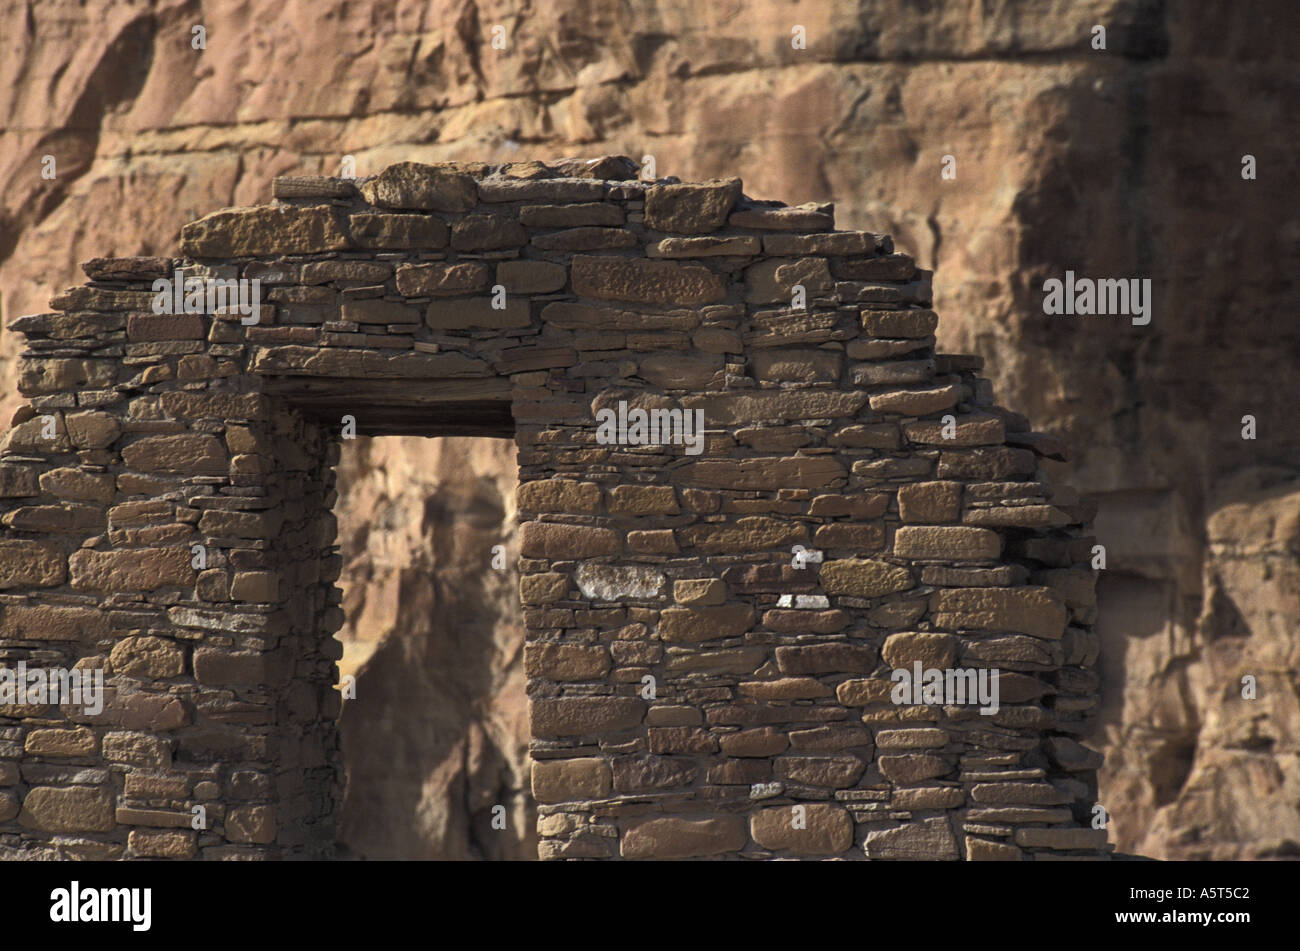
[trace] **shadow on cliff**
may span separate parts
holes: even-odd
[[[451,486],[425,500],[422,533],[428,544],[400,574],[395,624],[357,675],[356,698],[345,702],[340,722],[347,779],[339,838],[354,854],[373,859],[535,859],[535,814],[522,764],[526,759],[517,718],[524,715],[521,620],[513,558],[504,572],[489,568],[491,548],[503,540],[505,514],[496,484],[483,478],[469,486]]]

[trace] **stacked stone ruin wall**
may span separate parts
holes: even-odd
[[[0,449],[0,664],[102,669],[109,695],[98,716],[67,705],[0,706],[0,849],[5,857],[182,858],[328,856],[343,780],[338,746],[339,562],[331,507],[344,414],[364,433],[497,430],[505,412],[518,447],[519,569],[542,858],[913,858],[1038,859],[1104,855],[1105,832],[1091,829],[1099,758],[1076,742],[1097,699],[1092,507],[1067,488],[1048,486],[1039,463],[1064,451],[1017,414],[996,406],[975,358],[936,354],[929,278],[883,234],[834,230],[833,208],[754,202],[733,182],[639,182],[628,159],[542,166],[397,165],[368,180],[280,178],[274,205],[219,211],[186,226],[179,258],[98,259],[85,266],[91,281],[10,325],[27,336],[20,388],[27,400]],[[998,668],[1002,708],[891,702],[892,670]],[[260,281],[260,315],[155,312],[153,282],[184,276]],[[608,444],[599,437],[599,412],[702,409],[707,436],[698,456],[681,445]]]

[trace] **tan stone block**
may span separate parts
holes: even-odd
[[[807,296],[828,293],[833,285],[826,260],[819,257],[808,257],[793,261],[771,260],[761,261],[746,269],[746,301],[751,304],[771,303],[789,305],[796,287],[802,287]]]
[[[56,497],[67,500],[106,503],[112,501],[116,494],[115,481],[111,473],[89,472],[74,468],[65,467],[51,470],[40,475],[39,480],[40,490]]]
[[[1005,430],[1003,420],[996,416],[980,414],[954,415],[955,425],[948,431],[942,421],[922,421],[906,424],[903,428],[904,435],[910,442],[921,445],[950,446],[1000,446],[1005,440]]]
[[[848,626],[852,619],[848,613],[839,609],[823,610],[797,609],[773,609],[764,612],[762,619],[763,626],[771,630],[783,633],[804,634],[808,633],[827,634],[835,633]]]
[[[104,787],[75,786],[66,788],[52,787],[36,787],[29,790],[24,798],[18,821],[25,828],[55,833],[109,832],[115,824],[112,798],[109,790]]]
[[[869,399],[871,410],[882,413],[893,413],[906,416],[927,416],[956,406],[961,396],[961,387],[955,384],[938,386],[909,388],[876,393],[871,395]]]
[[[311,254],[347,248],[347,240],[334,209],[327,205],[305,206],[275,205],[226,209],[212,213],[182,227],[181,254],[194,258],[220,258],[285,254]]]
[[[102,637],[109,633],[108,615],[104,612],[94,608],[64,607],[49,605],[10,605],[5,607],[0,622],[0,638],[60,641],[72,641]]]
[[[150,342],[174,340],[203,340],[206,333],[205,321],[200,314],[130,314],[127,318],[127,340],[134,342]]]
[[[836,383],[839,379],[843,358],[839,352],[818,349],[808,350],[789,349],[785,350],[761,350],[751,356],[751,364],[755,378],[761,381],[784,383]]]
[[[559,573],[543,573],[523,576],[520,582],[521,599],[525,604],[534,605],[548,604],[565,599],[570,587],[570,582],[567,575]]]
[[[733,236],[711,235],[702,237],[666,238],[647,247],[647,256],[653,258],[691,258],[724,256],[751,257],[758,255],[761,251],[760,240],[754,236]]]
[[[909,589],[916,585],[910,570],[884,562],[869,560],[847,559],[825,562],[821,569],[820,578],[823,589],[829,594],[871,598]]]
[[[637,375],[653,386],[668,390],[699,390],[711,388],[715,382],[720,382],[723,369],[721,356],[695,356],[674,353],[652,355],[639,359]],[[635,343],[629,334],[629,347]]]
[[[609,491],[609,509],[610,513],[640,517],[654,515],[675,515],[680,511],[676,495],[676,489],[670,485],[619,485]]]
[[[103,389],[112,386],[116,381],[119,362],[114,360],[86,360],[67,358],[34,358],[19,360],[19,391],[28,396],[52,393]]]
[[[659,555],[674,555],[680,553],[672,530],[644,530],[627,532],[627,546],[629,552],[638,554]]]
[[[259,571],[235,572],[230,591],[231,600],[254,603],[273,603],[279,601],[279,589],[280,575],[275,572]]]
[[[528,235],[524,228],[515,220],[499,215],[467,215],[452,223],[451,246],[459,251],[520,247],[528,242]]]
[[[848,812],[841,807],[829,804],[810,803],[760,809],[750,815],[750,834],[761,847],[774,851],[788,851],[800,855],[837,855],[851,849],[853,842],[853,822]]]
[[[396,271],[396,284],[398,292],[406,297],[416,297],[465,294],[486,289],[490,283],[491,272],[487,264],[480,261],[466,261],[452,264],[438,262],[423,264],[403,264]]]
[[[438,218],[420,214],[390,214],[360,213],[349,216],[349,230],[353,243],[360,248],[403,250],[428,248],[435,249],[447,247],[449,232],[446,224]]]
[[[372,284],[385,283],[393,274],[392,265],[383,262],[359,260],[326,260],[304,264],[301,273],[302,283],[312,285],[338,281],[361,282]]]
[[[844,706],[865,706],[870,704],[890,702],[893,685],[892,681],[875,678],[848,679],[837,686],[837,698]]]
[[[906,523],[940,523],[956,521],[960,515],[962,498],[962,483],[946,481],[934,481],[900,486],[898,493],[898,501],[901,520]]]
[[[569,514],[597,514],[601,511],[602,496],[601,487],[595,483],[553,479],[546,479],[521,484],[518,488],[516,497],[520,511]]]
[[[915,662],[920,661],[925,669],[949,669],[957,659],[959,643],[957,638],[952,635],[920,632],[891,634],[886,640],[882,649],[883,660],[894,669],[904,669],[911,673]]]
[[[795,390],[744,391],[684,397],[681,401],[684,409],[703,409],[707,426],[774,424],[814,419],[853,418],[867,404],[867,393],[824,389],[801,389]],[[757,460],[760,466],[771,466],[775,460]],[[776,488],[818,487],[786,484]],[[894,432],[897,439],[897,424],[887,424]],[[811,457],[803,461],[818,459],[825,461],[827,457]],[[718,488],[736,488],[728,483]]]
[[[42,484],[38,484],[37,470],[33,467],[24,465],[12,465],[0,464],[0,498],[17,498],[35,496],[42,491]],[[53,494],[61,494],[53,489],[43,489]],[[54,472],[75,471],[77,470],[53,470]],[[42,480],[51,473],[46,473],[41,476]]]
[[[690,463],[676,471],[679,484],[709,488],[737,490],[768,490],[806,488],[813,489],[838,487],[848,476],[843,464],[833,457],[823,456],[739,459],[706,459]]]
[[[197,648],[193,655],[194,677],[200,684],[218,686],[237,684],[259,685],[279,682],[285,673],[282,656],[271,652],[242,651],[238,652],[214,648]]]
[[[185,706],[178,698],[165,694],[155,694],[142,691],[127,695],[119,695],[111,713],[115,723],[125,729],[149,731],[171,731],[189,723],[189,715]]]
[[[843,755],[839,756],[782,756],[775,761],[776,775],[781,779],[798,784],[833,789],[844,789],[855,785],[865,770],[866,764],[856,757]]]
[[[78,449],[99,449],[112,445],[121,434],[121,423],[118,417],[109,413],[96,411],[65,414],[64,420],[68,435],[74,447]]]
[[[838,523],[826,524],[818,527],[813,537],[813,543],[818,549],[833,550],[849,550],[857,552],[868,552],[882,549],[885,544],[885,525],[879,522],[872,524]]]
[[[636,247],[639,243],[637,234],[624,228],[588,227],[573,227],[565,230],[534,236],[530,243],[532,247],[542,251],[563,252],[606,250]]]
[[[831,206],[814,203],[807,203],[798,206],[784,207],[757,206],[733,212],[728,220],[732,227],[788,231],[805,231],[828,230],[834,227],[833,214],[827,211]]]
[[[124,792],[128,797],[143,798],[185,798],[191,794],[192,784],[186,776],[147,773],[139,770],[131,770],[126,773]]]
[[[1067,513],[1053,505],[1015,505],[969,510],[963,519],[967,524],[996,527],[1036,528],[1041,529],[1065,526],[1074,521]]]
[[[717,230],[723,226],[741,194],[742,183],[738,178],[697,183],[653,185],[646,190],[645,203],[646,226],[655,230],[683,234],[701,234]]]
[[[661,704],[651,707],[646,716],[646,725],[660,727],[671,726],[695,726],[704,722],[700,710],[696,707],[684,705]]]
[[[67,502],[56,505],[27,506],[12,510],[0,519],[5,526],[16,530],[47,534],[62,534],[89,535],[103,531],[105,524],[105,513],[101,507]]]
[[[580,828],[583,821],[577,816],[563,813],[554,813],[539,817],[537,827],[538,836],[566,836]]]
[[[143,858],[182,859],[192,859],[196,857],[196,836],[194,832],[133,829],[128,836],[128,846],[133,856]]]
[[[553,699],[535,699],[530,702],[530,717],[533,735],[539,737],[553,737],[621,732],[638,726],[643,719],[645,708],[643,700],[627,697],[566,697]]]
[[[774,680],[762,681],[742,681],[738,688],[741,695],[760,699],[777,700],[814,699],[833,695],[834,691],[827,685],[812,677],[785,677]]]
[[[741,850],[748,841],[743,818],[736,816],[715,816],[708,818],[665,817],[640,821],[623,834],[620,844],[620,854],[627,859],[682,859],[724,854]]]
[[[942,748],[948,744],[948,734],[943,730],[935,728],[902,728],[879,731],[876,736],[876,746],[882,750]]]
[[[735,523],[714,523],[688,526],[678,530],[678,536],[684,545],[696,547],[704,554],[731,554],[772,549],[788,550],[795,544],[808,542],[807,526],[803,523],[763,516],[740,517]]]
[[[191,565],[191,554],[189,548],[163,548],[108,551],[79,550],[68,559],[72,586],[77,589],[108,592],[147,591],[170,587],[189,587],[195,583],[195,572]]]
[[[225,822],[226,837],[230,842],[241,843],[269,844],[275,841],[276,834],[275,821],[275,807],[270,805],[245,805],[231,808],[227,814]]]
[[[606,676],[612,665],[608,649],[599,645],[566,644],[530,641],[525,646],[525,670],[528,677],[545,678],[558,681],[575,681],[596,679]]]
[[[181,647],[172,641],[154,636],[130,636],[119,641],[112,649],[110,656],[113,672],[137,679],[165,679],[182,675],[185,671],[185,654]]]
[[[98,738],[92,730],[83,727],[71,729],[36,729],[28,733],[24,745],[24,752],[33,756],[74,757],[95,756],[99,748]]]
[[[781,674],[793,676],[833,673],[867,673],[874,668],[876,659],[875,652],[870,646],[838,642],[838,643],[777,647],[774,655]]]
[[[1015,839],[1018,845],[1035,848],[1048,848],[1062,850],[1103,850],[1107,843],[1107,830],[1056,828],[1058,829],[1021,828],[1016,830]]]
[[[914,820],[896,829],[873,831],[867,834],[864,848],[869,859],[884,859],[926,861],[958,859],[956,842],[947,818],[931,818],[922,820]]]
[[[918,560],[965,561],[993,561],[1001,555],[1002,541],[1000,534],[987,529],[958,526],[922,526],[904,525],[897,529],[894,539],[894,554],[901,558]]]
[[[203,513],[198,523],[199,531],[208,536],[256,539],[271,539],[279,536],[284,516],[276,510],[257,512],[209,510]]]
[[[473,177],[451,167],[410,162],[404,162],[386,167],[381,173],[360,186],[361,195],[371,204],[383,208],[445,212],[463,212],[471,210],[478,202],[477,184]]]
[[[171,766],[173,755],[172,743],[145,733],[124,731],[110,733],[105,736],[103,742],[103,756],[108,762],[123,763],[140,767],[161,769]]]
[[[122,458],[127,467],[142,472],[174,472],[199,475],[225,474],[228,462],[225,448],[215,436],[201,434],[179,434],[143,437],[122,448]]]
[[[653,727],[646,730],[650,752],[657,754],[688,753],[714,753],[718,751],[718,740],[706,730],[692,726],[675,726],[671,727]]]
[[[555,560],[576,560],[620,553],[623,546],[618,534],[609,529],[596,527],[544,522],[524,522],[520,528],[520,555],[526,558],[541,558]]]
[[[919,811],[958,808],[964,804],[965,796],[962,789],[954,787],[919,787],[921,788],[899,789],[894,791],[891,803],[892,808],[904,811]]]
[[[1050,588],[1034,586],[1005,588],[974,588],[937,591],[934,598],[935,625],[945,628],[1002,631],[1048,639],[1060,639],[1064,632],[1067,620],[1067,609]]]
[[[873,252],[882,236],[867,232],[855,231],[840,231],[828,233],[796,235],[792,234],[764,235],[763,240],[764,252],[769,255],[791,255],[812,254],[830,256],[860,255]]]
[[[755,618],[754,610],[749,604],[733,603],[714,607],[684,608],[667,608],[660,613],[659,634],[663,640],[671,643],[696,642],[740,635],[746,632],[753,626]]]
[[[609,765],[604,759],[592,757],[578,759],[534,761],[532,765],[532,789],[535,800],[541,803],[556,803],[568,801],[598,799],[608,796],[612,788],[612,777]]]
[[[735,757],[768,757],[784,752],[790,746],[788,736],[770,727],[761,727],[755,729],[743,730],[737,733],[725,734],[720,738],[720,749],[725,755]]]
[[[707,578],[703,579],[687,579],[675,581],[673,587],[674,600],[678,603],[689,607],[715,606],[723,604],[726,599],[726,584],[721,579]]]
[[[1009,807],[996,807],[986,808],[970,807],[967,812],[967,821],[1006,824],[1029,823],[1060,823],[1073,821],[1070,809],[1053,808]]]
[[[1069,802],[1068,798],[1050,784],[1041,782],[999,782],[995,783],[978,783],[971,788],[971,797],[974,802],[982,804],[1017,805],[1059,805]]]
[[[198,573],[196,584],[196,594],[199,599],[208,602],[224,602],[229,600],[229,573],[221,569],[209,569]]]
[[[792,749],[813,752],[834,752],[855,748],[869,748],[873,745],[870,733],[864,726],[852,723],[832,723],[824,726],[793,730],[789,735]]]
[[[571,279],[574,292],[580,296],[603,299],[685,306],[694,306],[720,301],[725,297],[725,289],[720,276],[702,266],[677,264],[673,262],[611,256],[575,255],[571,267]]]
[[[938,756],[919,753],[900,754],[879,756],[877,763],[883,776],[892,783],[901,784],[915,783],[943,776],[950,772],[953,767]]]
[[[884,514],[888,507],[889,499],[888,495],[877,493],[860,495],[820,495],[814,498],[809,509],[809,515],[824,517],[848,517],[860,520],[874,519]]]
[[[1012,845],[1006,843],[996,842],[967,835],[965,839],[966,849],[967,861],[1022,861],[1024,856],[1021,850]]]
[[[730,673],[751,675],[767,660],[767,651],[760,647],[745,647],[714,650],[687,650],[680,648],[669,648],[665,669],[671,673],[708,673],[715,674]]]
[[[49,587],[63,584],[68,572],[63,553],[50,544],[10,538],[0,539],[0,590],[16,587]]]
[[[902,310],[879,310],[865,309],[861,311],[862,325],[866,333],[873,337],[890,338],[922,338],[933,334],[938,324],[937,314],[931,310],[909,308]]]

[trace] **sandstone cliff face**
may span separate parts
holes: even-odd
[[[0,172],[8,183],[0,223],[0,301],[5,319],[43,310],[49,294],[80,279],[76,264],[97,255],[171,253],[183,223],[217,207],[265,200],[274,174],[332,172],[350,155],[361,175],[403,159],[504,161],[611,152],[654,156],[657,174],[693,179],[740,175],[749,193],[793,201],[836,200],[838,226],[888,232],[935,275],[942,346],[982,354],[1003,402],[1065,437],[1075,453],[1054,476],[1102,499],[1097,533],[1109,556],[1100,587],[1104,701],[1093,742],[1108,754],[1101,791],[1120,850],[1167,857],[1287,856],[1300,850],[1295,618],[1300,617],[1300,435],[1286,381],[1300,349],[1296,277],[1280,266],[1300,251],[1300,220],[1285,190],[1297,172],[1292,140],[1297,79],[1287,59],[1297,17],[1284,0],[1239,9],[1139,0],[924,4],[896,2],[678,4],[446,2],[259,0],[198,14],[186,3],[0,2]],[[344,813],[345,840],[362,855],[514,856],[528,852],[527,832],[477,833],[492,804],[506,804],[512,830],[525,829],[519,631],[509,580],[483,567],[494,537],[507,544],[514,464],[507,443],[403,439],[346,445],[339,512],[346,561],[347,665],[358,664],[358,698],[379,694],[383,705],[350,704],[343,717],[350,772],[383,780],[354,786]],[[1046,318],[1040,285],[1068,268],[1085,277],[1151,277],[1155,312],[1147,328],[1120,318]],[[1241,179],[1242,154],[1257,156],[1259,179]],[[1089,48],[1094,24],[1107,27],[1107,50]],[[1256,417],[1259,439],[1241,439],[1241,416]],[[12,380],[13,334],[4,334],[0,351]],[[1241,698],[1243,675],[1257,678],[1257,700]],[[191,49],[192,26],[203,24],[208,49]],[[55,155],[56,178],[42,179],[42,156]],[[495,25],[505,27],[506,50],[489,45]],[[793,27],[806,29],[807,49],[791,48]]]

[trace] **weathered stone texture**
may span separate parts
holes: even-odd
[[[14,703],[23,766],[86,762],[74,788],[32,780],[0,806],[0,834],[26,829],[27,842],[92,831],[120,856],[145,858],[310,857],[330,855],[336,837],[386,835],[379,854],[402,854],[402,836],[343,775],[337,720],[393,733],[393,749],[437,743],[403,725],[399,699],[426,695],[426,680],[498,704],[498,684],[409,639],[411,625],[462,624],[449,643],[507,655],[520,696],[507,724],[481,711],[448,727],[447,769],[468,790],[454,820],[420,833],[421,848],[488,822],[485,803],[511,802],[513,833],[490,848],[551,858],[957,858],[961,809],[988,810],[987,823],[1034,819],[1009,848],[1026,857],[1105,850],[1072,820],[1093,800],[1096,760],[1075,739],[1097,698],[1096,583],[1087,563],[1093,507],[1038,471],[1063,448],[996,406],[972,359],[936,353],[927,278],[875,231],[835,231],[831,207],[754,202],[735,179],[698,184],[577,174],[636,165],[614,156],[591,165],[404,163],[355,181],[291,175],[276,186],[282,204],[219,211],[184,228],[182,271],[263,282],[264,315],[149,313],[154,260],[93,264],[96,283],[56,297],[57,312],[20,321],[31,346],[20,384],[27,399],[0,451],[0,629],[16,656],[68,658],[105,675],[110,690],[98,714],[68,704]],[[367,539],[338,534],[334,466],[354,434],[511,434],[516,497],[456,495],[438,505],[492,527],[462,551],[429,504],[372,516],[419,546],[432,534],[449,546],[419,573],[455,577],[418,620],[402,607],[414,576],[355,556]],[[898,671],[949,674],[958,664],[1005,673],[999,707],[983,714],[970,699],[896,692]],[[348,754],[384,779],[383,802],[420,799],[430,777],[371,742]],[[519,598],[523,623],[499,645],[464,599],[504,605]],[[342,625],[388,632],[364,666],[329,636]],[[384,597],[359,596],[352,580],[367,573],[389,578]],[[963,855],[1008,854],[969,832]],[[406,684],[387,698],[371,686],[378,670]],[[211,805],[207,829],[190,828],[193,803]],[[108,793],[110,771],[125,772],[121,795]]]

